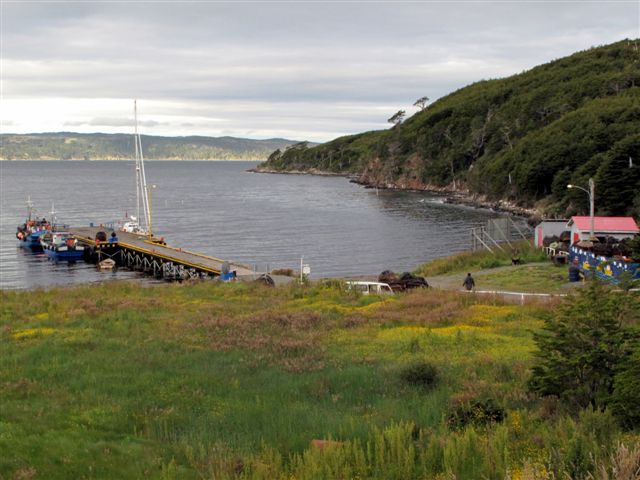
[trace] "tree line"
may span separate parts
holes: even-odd
[[[314,169],[356,174],[372,185],[402,184],[459,188],[494,199],[505,199],[522,206],[536,206],[549,215],[565,216],[588,212],[588,197],[575,190],[567,190],[566,184],[585,185],[592,176],[596,184],[596,213],[613,215],[640,214],[640,92],[640,55],[637,40],[625,40],[610,45],[594,48],[536,67],[529,71],[503,79],[481,81],[452,93],[432,103],[425,95],[414,102],[419,111],[407,119],[405,110],[400,110],[387,119],[393,128],[342,137],[318,146],[297,145],[273,153],[266,164],[268,168],[286,170]]]

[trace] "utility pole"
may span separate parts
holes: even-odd
[[[570,184],[566,186],[569,189],[576,188],[585,192],[589,195],[590,207],[590,239],[593,239],[595,236],[594,226],[595,220],[594,221],[595,211],[595,184],[593,178],[589,178],[588,185],[588,190],[582,187],[575,185]]]

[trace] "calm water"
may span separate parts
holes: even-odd
[[[299,268],[301,255],[312,270],[312,277],[376,274],[385,269],[400,271],[410,270],[426,260],[469,248],[469,229],[497,215],[492,212],[442,204],[438,198],[424,193],[370,190],[350,183],[345,178],[290,175],[255,174],[246,172],[256,162],[167,162],[146,162],[147,184],[157,184],[152,200],[154,233],[165,237],[169,244],[221,258],[256,266],[261,272],[268,268]],[[56,284],[103,281],[112,278],[141,278],[141,274],[120,270],[116,272],[97,272],[92,265],[55,263],[40,255],[27,254],[17,247],[15,236],[16,225],[25,221],[27,196],[31,196],[38,212],[48,216],[53,201],[59,222],[76,226],[109,222],[123,217],[125,213],[135,214],[135,185],[134,162],[66,161],[31,162],[0,162],[1,186],[0,243],[0,288],[31,288]]]

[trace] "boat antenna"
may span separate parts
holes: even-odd
[[[29,194],[27,201],[28,211],[28,221],[31,221],[32,217],[33,208],[34,204],[31,200],[31,198]]]
[[[51,211],[49,212],[51,215],[51,219],[50,223],[52,227],[54,227],[57,219],[56,214],[57,213],[55,210],[54,206],[54,202],[52,200],[52,204]]]

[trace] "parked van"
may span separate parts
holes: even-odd
[[[394,293],[389,284],[385,283],[378,282],[358,281],[349,281],[345,283],[348,290],[354,290],[359,292],[365,295],[371,294],[384,295],[388,294],[391,295]]]

